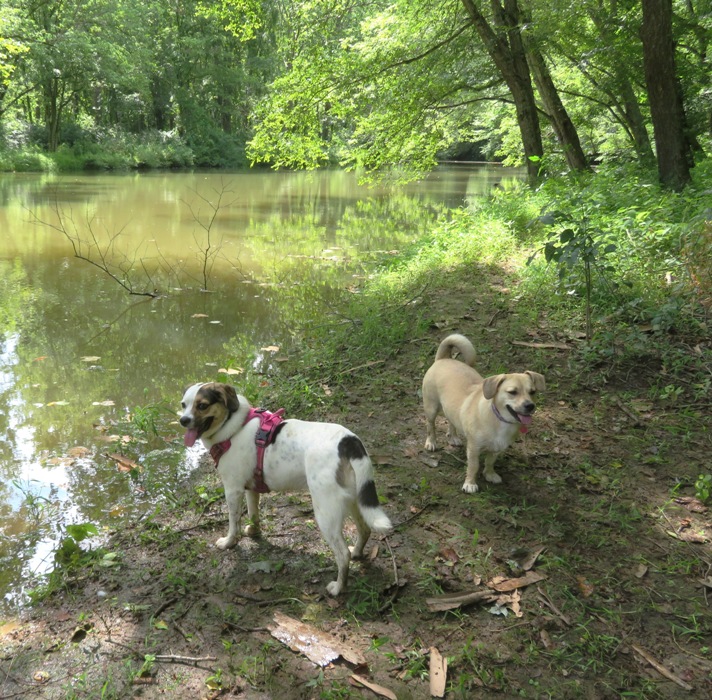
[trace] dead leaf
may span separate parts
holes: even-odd
[[[241,368],[221,368],[217,371],[220,373],[231,375],[238,375],[242,374],[244,370]]]
[[[530,585],[546,579],[546,575],[533,571],[528,571],[524,576],[508,579],[502,576],[495,577],[489,581],[486,585],[496,591],[501,592],[507,592]]]
[[[692,512],[701,513],[705,513],[708,509],[700,500],[696,498],[691,496],[685,497],[677,497],[673,500],[677,503]]]
[[[432,612],[437,612],[451,610],[459,607],[477,603],[485,603],[497,601],[497,596],[493,594],[491,590],[482,590],[465,593],[456,593],[446,594],[425,599],[426,604]]]
[[[337,640],[313,626],[292,618],[276,610],[273,617],[275,625],[269,629],[272,636],[293,650],[304,654],[309,660],[318,665],[324,667],[340,657],[346,661],[358,666],[366,663],[366,659],[360,651],[348,643]]]
[[[99,406],[110,407],[115,405],[115,402],[112,400],[103,400],[105,401],[97,402],[92,402],[93,407],[94,406]]]
[[[637,578],[641,579],[642,578],[646,575],[648,571],[648,567],[647,566],[643,564],[639,564],[636,568],[634,572],[634,574]]]
[[[430,687],[430,694],[434,697],[444,697],[445,693],[447,678],[447,658],[444,658],[436,647],[430,647],[430,663],[429,667]]]
[[[84,356],[80,358],[81,361],[86,362],[95,362],[101,359],[100,356]]]
[[[72,457],[77,458],[83,457],[90,453],[90,449],[86,447],[80,446],[76,446],[67,450],[67,454]]]
[[[329,386],[325,384],[321,384],[321,387],[323,391],[326,396],[330,396],[332,395],[332,391]]]
[[[547,547],[541,546],[535,550],[528,556],[519,562],[521,569],[525,571],[532,569],[538,558],[541,554]]]
[[[51,466],[55,466],[68,467],[74,464],[74,457],[54,457],[47,459],[46,464]]]
[[[105,456],[110,459],[116,462],[120,472],[130,472],[134,470],[142,471],[142,467],[135,462],[117,453],[106,453]]]
[[[443,546],[439,552],[439,556],[445,561],[450,563],[455,564],[459,562],[459,557],[456,551],[452,547],[448,546]]]
[[[272,345],[260,348],[261,351],[268,352],[276,352],[280,350],[279,346]]]
[[[208,315],[206,314],[200,313],[196,313],[191,316],[191,318],[208,318]]]
[[[579,588],[579,590],[584,598],[590,597],[594,592],[594,586],[588,582],[584,576],[579,575],[575,577]]]
[[[349,680],[356,685],[360,685],[369,689],[377,695],[387,698],[390,700],[397,700],[396,694],[387,688],[374,683],[359,675],[353,674]]]
[[[42,361],[48,358],[46,357],[48,356],[41,356],[34,358],[34,362]]]

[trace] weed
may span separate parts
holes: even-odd
[[[380,589],[369,582],[369,580],[363,577],[355,578],[351,579],[348,590],[348,597],[346,601],[346,607],[353,616],[358,619],[374,617],[378,615],[381,604],[381,600]]]
[[[712,494],[712,476],[711,472],[706,474],[700,474],[695,483],[695,493],[697,498],[705,504],[707,502]]]

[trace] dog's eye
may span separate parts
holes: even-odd
[[[536,389],[532,388],[529,393],[530,393],[531,397],[532,396],[536,394]]]
[[[185,402],[181,402],[181,406],[184,410],[186,406]]]
[[[518,390],[514,389],[508,389],[507,392],[510,396],[515,396],[518,394]]]
[[[202,402],[198,404],[197,408],[202,411],[207,409],[209,405],[207,402]]]

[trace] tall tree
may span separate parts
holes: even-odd
[[[482,42],[501,74],[512,96],[514,103],[530,180],[536,180],[539,174],[543,155],[543,146],[532,80],[521,36],[521,18],[517,0],[492,0],[495,29],[489,23],[474,0],[462,0],[463,6],[470,17]]]
[[[656,146],[659,179],[664,185],[677,190],[681,189],[690,181],[690,169],[692,161],[690,143],[685,134],[685,114],[675,67],[675,51],[672,28],[672,0],[642,0],[643,18],[641,33],[645,74]]]

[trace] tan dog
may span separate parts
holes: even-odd
[[[470,341],[458,333],[444,338],[437,351],[435,361],[424,376],[422,390],[423,402],[427,423],[426,450],[436,450],[435,419],[441,410],[448,422],[448,440],[451,445],[461,445],[461,437],[466,440],[467,458],[467,474],[462,490],[470,494],[478,491],[477,479],[480,453],[485,452],[484,478],[491,483],[501,483],[501,478],[493,469],[497,456],[512,444],[518,432],[526,432],[535,410],[534,397],[537,391],[545,389],[545,379],[541,374],[534,372],[495,375],[485,379],[474,369],[475,351]],[[451,358],[453,348],[459,352],[461,361]]]

